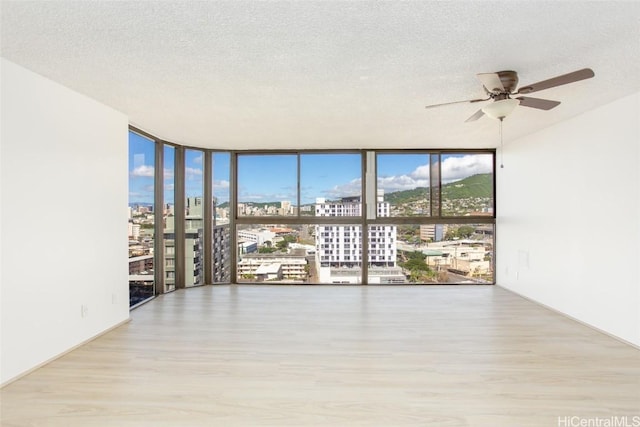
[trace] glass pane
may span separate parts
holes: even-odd
[[[406,225],[397,225],[396,264],[400,269],[407,284],[489,284],[494,282],[493,271],[494,224],[422,224]],[[369,284],[385,284],[402,283],[389,280],[390,274],[383,274],[377,277],[378,269],[369,269]],[[372,259],[370,254],[370,265],[375,264]]]
[[[430,154],[378,154],[376,158],[378,197],[389,203],[390,215],[381,215],[396,217],[419,216],[430,216]]]
[[[212,283],[230,283],[230,240],[229,209],[230,189],[229,185],[230,175],[230,154],[223,152],[214,152],[212,155],[212,172],[213,210],[212,263]]]
[[[277,226],[261,225],[240,225],[237,230],[238,254],[237,277],[239,283],[344,284],[361,284],[361,227],[357,225],[306,225],[281,225]]]
[[[175,147],[168,145],[164,145],[163,152],[163,159],[164,165],[163,176],[164,180],[163,199],[163,218],[164,266],[164,291],[168,292],[175,289],[175,198],[174,194],[175,168]]]
[[[300,173],[301,203],[300,211],[301,215],[311,216],[315,215],[315,202],[338,201],[347,198],[353,200],[360,200],[362,188],[361,169],[361,154],[301,154],[300,159],[301,168]]]
[[[493,216],[494,196],[493,187],[493,155],[486,153],[481,154],[441,154],[441,183],[442,216]]]
[[[204,230],[203,213],[203,202],[204,198],[203,179],[204,172],[203,168],[204,152],[197,150],[186,149],[185,152],[185,194],[186,198],[185,203],[185,287],[200,285],[204,283],[203,256]]]
[[[360,284],[362,276],[362,228],[358,225],[328,225],[315,225],[315,240],[316,244],[315,267],[316,283],[327,284]]]
[[[237,254],[238,258],[237,271],[237,279],[239,283],[284,283],[295,284],[310,283],[312,279],[312,268],[314,261],[315,249],[313,235],[314,226],[306,225],[240,225],[237,230]]]
[[[297,215],[296,209],[297,201],[297,155],[288,155],[238,155],[237,160],[238,192],[238,204],[237,208],[238,216],[288,216]]]
[[[128,229],[129,251],[129,273],[130,307],[154,296],[154,197],[155,181],[154,177],[155,161],[155,142],[133,132],[129,132],[129,220]]]
[[[368,227],[368,282],[371,284],[402,284],[407,282],[403,273],[403,269],[397,265],[397,225],[375,225]]]

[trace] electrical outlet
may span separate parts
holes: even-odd
[[[88,306],[83,304],[82,306],[81,304],[81,317],[84,318],[88,316]]]

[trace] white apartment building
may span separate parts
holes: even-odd
[[[134,240],[138,240],[140,236],[140,228],[141,230],[140,224],[129,222],[128,225],[128,237],[133,239]]]
[[[350,279],[345,279],[343,274],[345,269],[354,269],[352,276],[358,280],[362,261],[362,236],[361,225],[318,225],[316,229],[316,265],[318,269],[319,278],[322,283],[357,283]],[[396,242],[397,229],[395,225],[376,225],[368,227],[369,267],[384,268],[395,268],[397,255]],[[349,197],[336,201],[327,201],[323,198],[316,199],[315,211],[317,216],[360,216],[362,209],[360,197]],[[376,208],[378,217],[390,217],[390,204],[384,201],[384,192],[379,190],[377,196],[377,204]]]

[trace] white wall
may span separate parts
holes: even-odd
[[[497,171],[497,284],[514,291],[636,345],[640,345],[640,92],[505,145],[504,168]]]
[[[127,218],[127,191],[128,121],[126,116],[53,82],[2,59],[0,173],[1,193],[1,259],[0,282],[1,314],[1,360],[0,383],[4,383],[75,346],[128,319]],[[83,304],[87,309],[84,318],[81,312]]]

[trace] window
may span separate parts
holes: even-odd
[[[493,216],[494,197],[493,190],[494,177],[493,172],[494,161],[493,155],[488,153],[478,154],[459,154],[443,153],[441,157],[441,174],[442,178],[441,195],[442,216]]]
[[[340,154],[335,153],[325,154],[300,154],[300,183],[301,199],[300,214],[304,216],[318,216],[346,214],[347,212],[341,202],[345,199],[355,200],[359,205],[361,194],[361,155],[356,153]],[[357,207],[355,213],[359,214],[359,207]],[[321,206],[322,212],[316,211]]]
[[[493,181],[494,154],[490,152],[433,152],[420,153],[378,153],[376,157],[377,215],[370,223],[368,245],[368,284],[379,284],[421,283],[426,284],[449,283],[493,283],[494,212]]]
[[[409,154],[378,154],[376,159],[377,173],[377,188],[378,206],[378,216],[386,217],[431,216],[430,203],[431,194],[430,189],[431,185],[430,178],[430,155],[426,153],[413,153]]]
[[[406,283],[443,284],[485,284],[493,282],[493,232],[494,228],[493,224],[449,224],[436,223],[432,224],[403,224],[397,226],[397,243],[389,251],[396,250],[396,267],[402,270]],[[369,283],[374,284],[400,283],[398,278],[377,277],[378,273],[375,267],[369,269]]]
[[[211,250],[212,266],[212,283],[230,283],[231,279],[230,272],[231,265],[230,242],[230,214],[229,210],[230,192],[230,153],[224,152],[213,152],[211,161],[212,167],[212,201],[213,205],[212,214],[212,246]]]
[[[488,150],[371,150],[226,152],[179,147],[132,132],[130,139],[130,268],[132,296],[132,304],[154,294],[154,275],[161,294],[182,286],[237,282],[246,283],[375,284],[492,283],[495,218],[494,175],[495,152]],[[162,243],[156,241],[155,228],[162,236]]]
[[[129,273],[130,307],[140,303],[155,295],[155,285],[154,244],[155,234],[154,230],[155,158],[155,142],[136,133],[129,131],[129,220],[128,229],[129,251]]]
[[[185,220],[184,224],[185,240],[185,287],[195,286],[204,284],[204,271],[203,267],[204,247],[204,224],[203,220],[204,216],[204,191],[203,187],[204,171],[204,151],[187,149],[185,153]]]
[[[292,284],[315,283],[316,281],[313,259],[316,249],[314,242],[314,226],[302,225],[280,224],[276,226],[269,224],[238,225],[237,232],[237,282],[242,283],[287,283]]]
[[[238,197],[237,212],[238,216],[290,216],[297,215],[297,202],[298,198],[297,183],[297,156],[292,154],[260,154],[258,155],[241,155],[237,156]]]
[[[305,153],[264,154],[237,154],[238,184],[238,203],[236,235],[237,281],[256,283],[362,283],[361,255],[362,185],[362,154],[358,152]],[[291,222],[278,220],[268,221],[269,216],[289,217]]]

